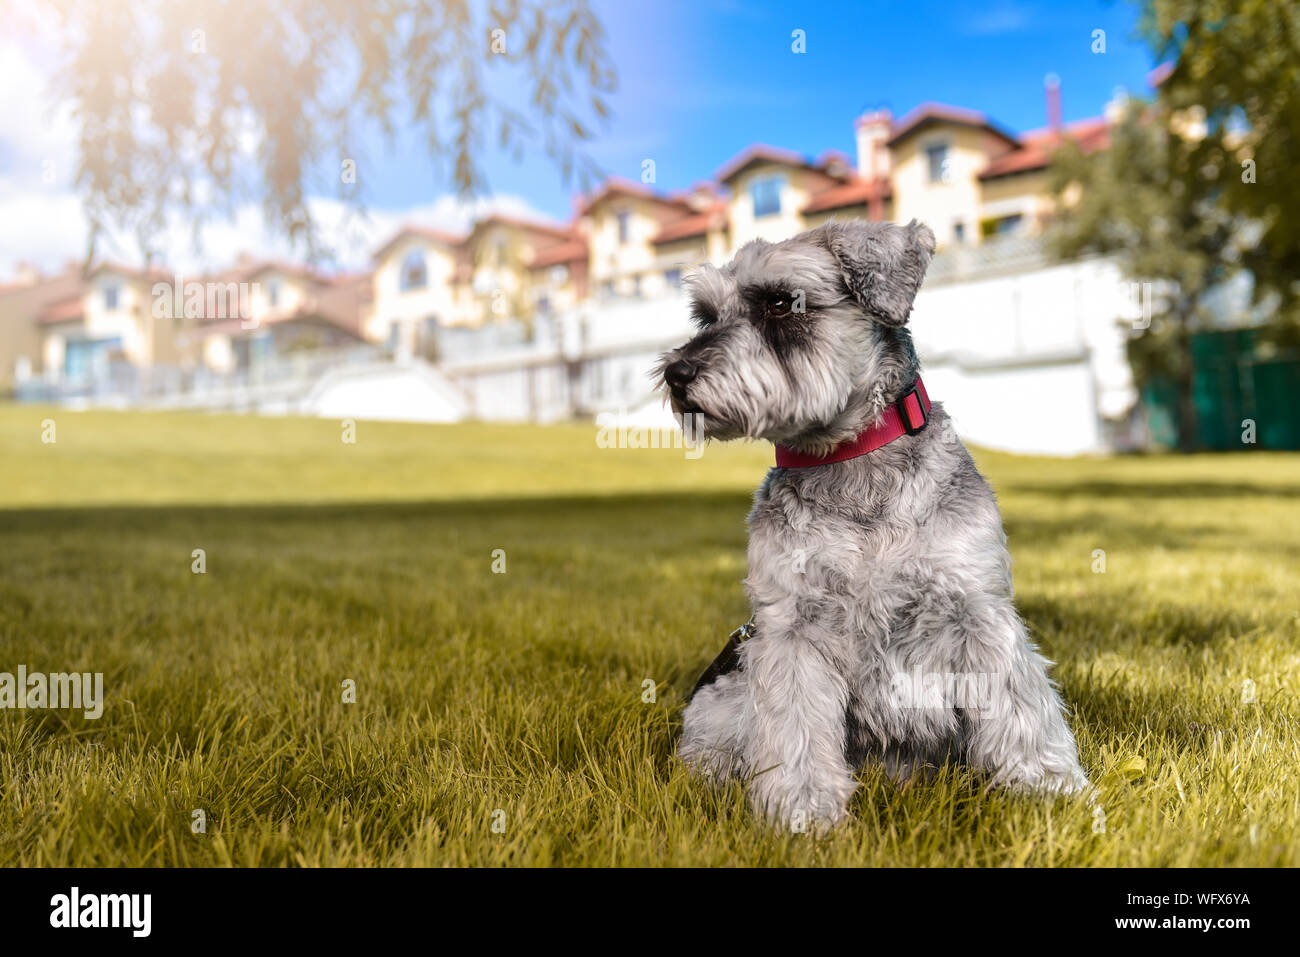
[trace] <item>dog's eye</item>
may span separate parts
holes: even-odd
[[[781,292],[768,297],[765,304],[766,310],[769,316],[775,317],[779,317],[790,314],[791,309],[791,298]]]

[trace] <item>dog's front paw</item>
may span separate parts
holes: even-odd
[[[739,767],[739,762],[735,753],[723,747],[712,746],[697,739],[683,738],[678,747],[678,756],[691,770],[704,779],[713,783],[720,783],[737,774]]]
[[[1080,767],[1047,770],[1040,768],[1024,769],[1005,775],[1005,781],[1013,790],[1067,796],[1084,796],[1095,798],[1096,791]]]
[[[1076,768],[1068,772],[1050,777],[1045,786],[1051,793],[1086,798],[1090,805],[1097,805],[1098,792],[1081,769]]]
[[[852,789],[839,788],[821,789],[802,787],[789,790],[774,782],[764,782],[764,775],[759,775],[750,786],[751,800],[769,824],[776,828],[797,833],[825,834],[835,828],[846,816],[847,802],[852,793]]]

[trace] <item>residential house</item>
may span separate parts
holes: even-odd
[[[882,219],[885,213],[884,199],[888,192],[886,184],[862,179],[842,154],[831,150],[814,162],[795,152],[760,144],[745,148],[716,172],[716,180],[730,192],[727,205],[729,253],[754,239],[779,241],[836,216],[843,219],[858,217]]]
[[[589,246],[585,237],[576,228],[568,241],[549,244],[535,251],[528,267],[533,313],[539,316],[550,316],[557,312],[571,309],[588,297]]]
[[[46,331],[36,320],[37,316],[56,303],[66,302],[80,295],[85,284],[79,267],[71,265],[56,275],[44,276],[32,266],[23,265],[15,282],[0,286],[0,395],[7,394],[18,385],[42,374],[44,366],[43,336]]]
[[[917,107],[898,123],[888,141],[894,197],[894,218],[900,221],[920,220],[932,226],[940,245],[976,244],[992,236],[1037,234],[1048,223],[1054,204],[1047,173],[1053,151],[1068,139],[1088,152],[1106,147],[1110,128],[1104,116],[1064,126],[1055,118],[1048,127],[1017,136],[996,125],[979,112],[930,103]]]
[[[410,226],[402,229],[376,251],[373,258],[372,307],[364,322],[363,333],[369,341],[385,343],[394,353],[410,355],[421,353],[432,339],[439,324],[454,324],[459,321],[464,304],[457,297],[456,282],[464,261],[463,237],[438,230]]]
[[[684,264],[673,258],[673,249],[665,251],[656,241],[664,229],[698,213],[701,199],[682,196],[665,196],[642,184],[616,178],[610,180],[580,205],[579,218],[589,244],[589,278],[595,299],[608,299],[615,296],[651,297],[659,295],[680,281],[679,268]]]
[[[13,309],[25,313],[25,328],[19,336],[26,344],[22,355],[25,372],[40,372],[44,378],[78,382],[105,375],[113,364],[140,368],[176,362],[179,356],[177,335],[184,320],[176,318],[170,307],[170,297],[159,303],[154,287],[170,283],[171,277],[160,271],[146,271],[107,262],[86,271],[71,263],[60,275],[34,279],[30,285],[0,296],[6,311]]]
[[[223,374],[251,372],[260,365],[285,355],[357,344],[365,339],[364,320],[372,295],[372,274],[328,276],[298,265],[246,260],[232,269],[203,279],[182,283],[186,318],[196,320],[184,343],[197,347],[199,363],[208,370]],[[201,290],[204,296],[201,305],[191,300],[191,293]]]
[[[508,318],[530,320],[535,316],[540,296],[543,309],[550,309],[550,297],[577,299],[577,287],[585,278],[570,267],[582,237],[575,226],[540,222],[494,213],[476,222],[464,241],[460,270],[457,274],[459,308],[457,323],[473,326]],[[540,257],[545,266],[534,272],[533,267]],[[564,271],[548,272],[550,266],[565,266]],[[551,261],[551,256],[559,256],[561,261]]]

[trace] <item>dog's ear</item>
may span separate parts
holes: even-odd
[[[823,232],[821,240],[838,262],[847,288],[862,307],[874,318],[887,325],[900,326],[906,322],[935,248],[935,237],[930,228],[914,219],[908,224],[853,222],[827,224],[819,229]]]

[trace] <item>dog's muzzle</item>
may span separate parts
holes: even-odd
[[[675,411],[682,413],[693,413],[703,411],[689,401],[688,388],[698,375],[698,367],[688,359],[676,359],[664,369],[664,379],[672,398]]]

